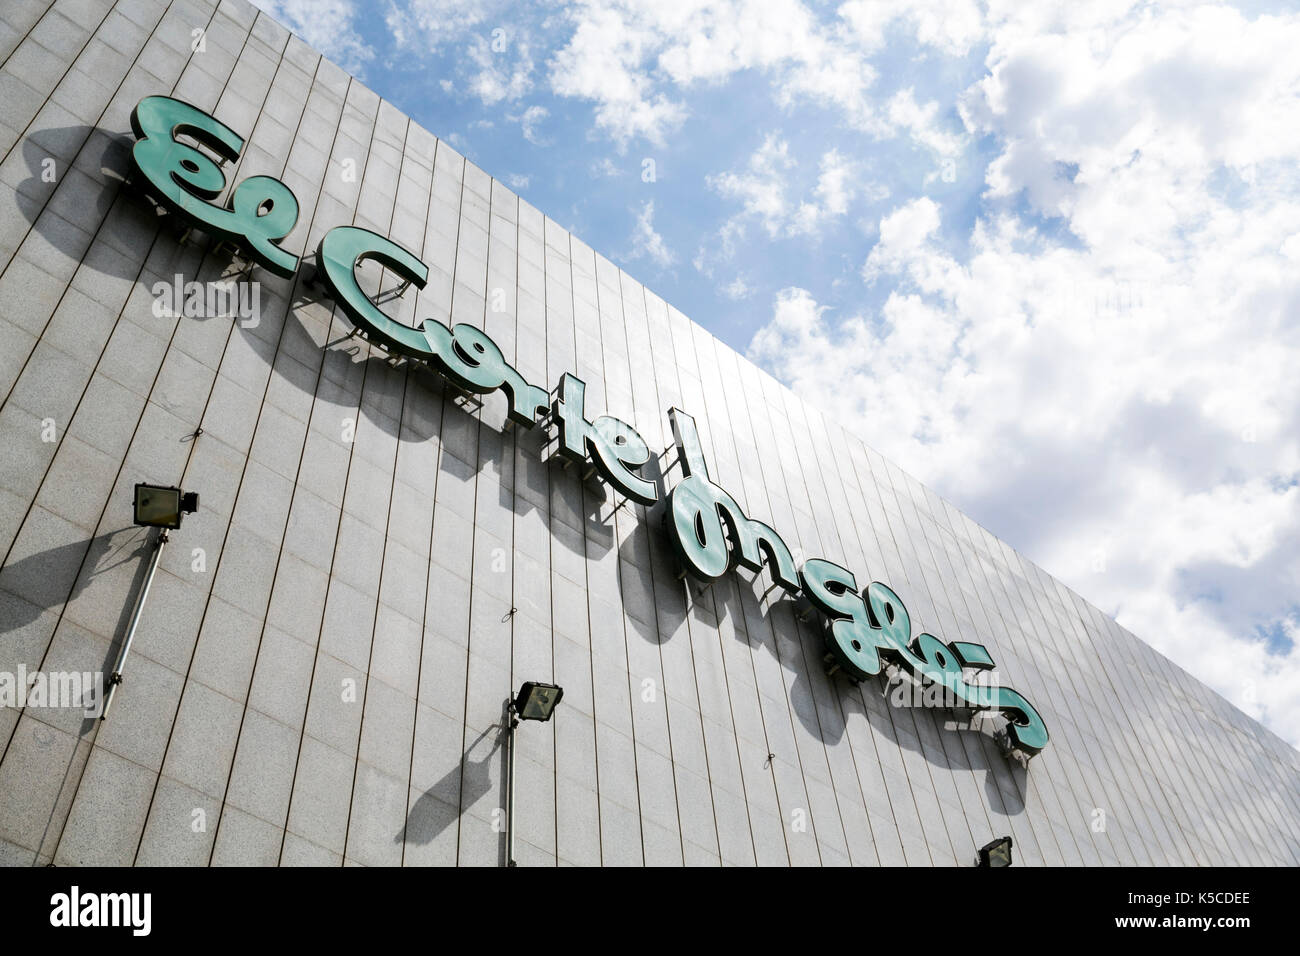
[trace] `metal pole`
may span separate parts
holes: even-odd
[[[506,712],[508,751],[508,782],[506,820],[507,832],[507,867],[516,867],[514,855],[515,831],[513,823],[515,783],[515,729],[519,722],[514,713],[514,703],[512,699],[508,699],[506,703]]]
[[[135,604],[128,630],[109,679],[109,685],[100,717],[101,721],[107,718],[116,689],[122,682],[122,670],[138,627],[149,591],[158,567],[163,549],[168,540],[168,529],[162,529],[156,542],[147,576]]]

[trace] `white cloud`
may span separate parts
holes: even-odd
[[[729,283],[722,286],[720,290],[724,296],[734,301],[739,301],[750,297],[756,292],[743,275],[738,275]]]
[[[882,273],[898,272],[904,264],[917,255],[924,245],[940,226],[940,207],[929,197],[921,197],[896,209],[881,219],[879,226],[879,239],[869,255],[863,268],[864,278],[874,282]]]
[[[633,248],[629,258],[636,259],[645,257],[660,267],[665,268],[673,263],[676,257],[667,246],[663,238],[655,229],[653,223],[654,203],[651,199],[643,203],[632,237]]]
[[[451,48],[460,47],[464,57],[451,62],[457,78],[441,78],[439,83],[444,92],[463,91],[476,97],[488,107],[504,102],[517,102],[533,91],[536,65],[532,55],[533,41],[522,25],[517,11],[490,0],[388,0],[385,21],[394,46],[408,61],[441,53]]]
[[[901,23],[920,45],[934,48],[950,56],[963,56],[984,37],[986,28],[980,7],[974,0],[850,0],[838,8],[838,14],[850,27],[865,48],[875,50],[884,45],[886,27]]]
[[[594,127],[623,150],[636,138],[661,147],[689,116],[688,93],[701,87],[719,85],[749,71],[768,78],[772,100],[785,111],[815,106],[831,113],[837,122],[876,137],[893,136],[900,128],[946,144],[955,135],[936,126],[923,107],[907,102],[893,104],[894,119],[880,109],[875,90],[880,75],[869,59],[882,51],[887,27],[915,36],[920,45],[951,55],[965,54],[984,34],[984,25],[972,0],[928,0],[922,4],[852,0],[828,16],[801,0],[683,0],[670,4],[631,0],[585,0],[530,18],[501,4],[476,0],[389,0],[386,23],[398,48],[410,53],[435,52],[470,38],[468,73],[458,84],[490,104],[519,100],[533,90],[535,68],[531,51],[545,38],[548,52],[546,71],[551,93],[592,103]]]
[[[792,199],[789,195],[796,162],[790,155],[789,144],[777,134],[769,133],[742,170],[726,172],[706,178],[709,186],[724,197],[738,200],[743,206],[740,216],[758,220],[771,239],[799,236],[817,236],[827,223],[844,215],[858,192],[856,164],[834,148],[823,153],[819,163],[820,173],[807,199]],[[722,228],[735,231],[737,223],[734,219]]]
[[[512,190],[519,191],[527,188],[531,181],[531,176],[519,174],[509,174],[504,177],[506,183]]]
[[[535,145],[542,146],[549,145],[550,141],[542,137],[538,131],[538,126],[548,118],[550,112],[544,107],[535,105],[527,108],[520,114],[507,117],[512,121],[520,124],[522,134],[527,141]]]
[[[385,22],[398,47],[423,52],[431,52],[450,42],[457,42],[486,23],[494,5],[480,0],[389,0]],[[299,0],[307,4],[311,0]]]
[[[657,144],[662,143],[666,132],[679,124],[686,114],[682,105],[652,91],[652,82],[644,72],[646,61],[658,42],[652,30],[639,26],[632,17],[613,7],[591,4],[570,12],[576,23],[573,34],[564,48],[557,51],[551,62],[550,84],[555,94],[594,101],[596,126],[606,131],[622,148],[633,137],[639,136]]]
[[[497,27],[491,34],[475,36],[467,50],[468,61],[473,64],[473,73],[466,87],[485,104],[491,106],[503,101],[516,102],[532,91],[534,65],[528,39],[523,36],[514,36]]]
[[[864,276],[887,296],[878,313],[835,317],[803,289],[786,289],[776,298],[772,318],[754,337],[749,353],[802,393],[861,425],[870,443],[1074,587],[1138,635],[1290,741],[1300,745],[1300,599],[1300,376],[1300,278],[1295,269],[1300,190],[1293,163],[1300,150],[1300,38],[1300,16],[1246,18],[1220,6],[1155,10],[1144,3],[995,6],[987,77],[968,90],[961,107],[973,133],[995,137],[1001,149],[987,170],[989,208],[964,241],[947,246],[945,211],[930,197],[908,199],[880,219],[879,239],[864,260]],[[1061,240],[1041,216],[1058,218],[1068,232]],[[1018,197],[1029,205],[1023,217],[1001,200]]]
[[[700,245],[692,261],[694,268],[708,278],[713,278],[715,264],[733,260],[740,242],[746,237],[746,230],[743,221],[737,216],[728,220],[705,242]]]
[[[851,181],[855,174],[854,164],[836,149],[831,149],[822,156],[821,169],[815,192],[821,208],[830,216],[842,216],[847,212],[848,206],[856,191],[855,186]]]
[[[358,9],[353,0],[256,0],[257,5],[347,72],[359,77],[363,75],[365,64],[374,57],[374,50],[361,39],[357,29]]]
[[[550,61],[552,92],[593,102],[597,127],[622,147],[638,136],[658,145],[683,122],[688,112],[682,94],[699,85],[718,85],[745,71],[757,71],[770,78],[774,102],[787,109],[812,105],[827,109],[848,126],[879,136],[891,135],[894,129],[873,101],[872,90],[879,77],[868,57],[880,48],[884,26],[896,20],[926,43],[949,49],[971,41],[979,26],[969,22],[970,4],[962,4],[957,17],[944,17],[934,4],[924,15],[908,13],[900,3],[883,22],[873,23],[851,3],[842,8],[838,17],[825,22],[800,0],[691,0],[670,4],[637,2],[633,0],[587,0],[565,12],[573,31]]]
[[[891,123],[908,131],[913,140],[940,156],[957,156],[965,147],[965,136],[944,129],[938,115],[939,107],[937,102],[931,101],[923,106],[916,103],[913,90],[909,87],[894,94],[887,103],[887,115]]]
[[[730,171],[707,178],[708,184],[722,196],[739,200],[743,205],[745,213],[760,220],[771,238],[776,238],[788,229],[791,212],[785,193],[787,173],[796,163],[789,155],[789,144],[774,133],[770,133],[748,161],[746,169],[740,172]]]

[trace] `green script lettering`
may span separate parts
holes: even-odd
[[[297,222],[299,205],[291,190],[279,180],[266,176],[253,176],[238,184],[226,209],[211,204],[227,186],[223,170],[204,152],[177,139],[181,135],[189,136],[228,161],[237,159],[245,141],[211,116],[186,103],[164,96],[149,96],[139,102],[130,118],[137,141],[132,150],[133,167],[146,179],[146,190],[192,225],[244,248],[255,261],[282,278],[291,278],[298,266],[298,257],[280,248],[275,241],[287,236]]]
[[[564,373],[560,383],[559,396],[554,404],[554,414],[559,427],[559,453],[572,461],[583,461],[589,456],[605,480],[628,497],[646,506],[653,505],[658,499],[657,489],[653,483],[635,475],[632,470],[650,461],[649,447],[640,434],[631,426],[612,416],[599,416],[594,422],[587,419],[585,412],[585,382],[570,373]]]
[[[666,524],[675,552],[685,568],[697,577],[709,581],[719,578],[735,563],[756,572],[766,563],[774,581],[791,594],[799,592],[799,579],[792,555],[779,534],[765,523],[748,518],[735,500],[722,488],[711,482],[693,417],[673,407],[669,413],[685,477],[669,494]]]
[[[318,245],[318,264],[323,281],[350,321],[389,350],[428,362],[458,387],[474,393],[489,393],[503,387],[509,397],[509,418],[529,428],[550,405],[547,390],[529,384],[505,360],[498,346],[486,333],[464,322],[451,329],[431,319],[425,321],[421,331],[397,322],[380,310],[360,287],[355,271],[362,261],[370,258],[422,289],[427,281],[428,267],[405,248],[369,230],[353,226],[331,228]]]

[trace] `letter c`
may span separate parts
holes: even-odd
[[[426,360],[433,355],[423,332],[393,320],[377,307],[358,285],[356,270],[362,259],[373,259],[420,289],[424,288],[428,275],[428,267],[408,250],[386,238],[361,227],[341,226],[332,229],[322,238],[317,251],[318,274],[337,303],[353,324],[391,351]]]

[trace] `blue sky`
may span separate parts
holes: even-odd
[[[941,53],[917,43],[902,23],[886,22],[882,47],[870,60],[874,95],[885,97],[905,92],[935,111],[930,124],[960,148],[939,151],[902,132],[879,136],[843,119],[843,106],[806,93],[786,100],[781,87],[790,64],[734,65],[722,78],[660,83],[678,118],[638,134],[597,123],[598,100],[559,92],[547,79],[556,56],[570,44],[581,21],[573,8],[546,4],[520,9],[481,3],[290,1],[263,5],[420,122],[743,353],[777,291],[796,282],[829,291],[827,306],[880,305],[889,290],[862,282],[860,268],[883,216],[901,195],[932,194],[956,215],[944,232],[959,247],[981,204],[980,170],[996,152],[996,143],[966,138],[955,99],[983,73],[987,44],[974,37],[966,50]],[[825,154],[838,153],[846,181],[843,211],[812,225],[792,226],[745,210],[741,189],[760,204],[780,181],[790,217],[800,203],[813,202]],[[727,175],[744,169],[769,140],[781,157],[764,183],[731,183]],[[722,256],[720,230],[733,220],[735,255]],[[648,225],[663,243],[648,241]]]
[[[261,5],[397,106],[807,399],[854,422],[865,440],[1279,734],[1300,744],[1300,375],[1300,58],[1300,16],[1287,4],[889,0],[642,3],[614,0],[518,5],[460,0],[257,0]]]

